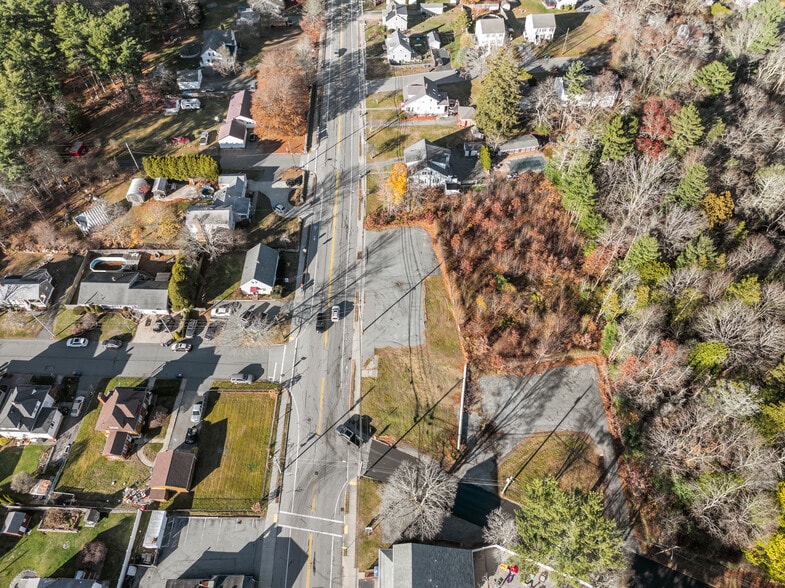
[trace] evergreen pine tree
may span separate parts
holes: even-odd
[[[520,123],[520,103],[521,97],[519,67],[517,60],[511,48],[504,46],[489,61],[489,70],[482,82],[481,88],[477,103],[476,122],[478,127],[487,134],[497,137],[508,137],[514,134]]]
[[[638,128],[638,120],[634,117],[625,117],[621,115],[615,115],[606,126],[603,134],[600,139],[602,147],[602,160],[621,160],[628,154],[633,151]]]
[[[666,140],[666,144],[670,147],[671,151],[675,156],[680,157],[695,146],[702,137],[704,133],[704,129],[699,112],[693,103],[689,103],[681,109],[670,116],[669,118],[673,132],[672,136]]]

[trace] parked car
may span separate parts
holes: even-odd
[[[171,349],[176,352],[190,352],[193,348],[192,344],[185,342],[180,342],[172,344]]]
[[[191,445],[196,443],[198,440],[198,428],[194,426],[195,427],[190,427],[187,431],[185,439],[185,444]]]
[[[242,314],[240,318],[241,324],[245,327],[249,325],[252,321],[254,317],[254,310],[249,309]]]
[[[85,396],[77,396],[74,400],[71,408],[70,415],[72,417],[76,417],[80,416],[83,405],[85,401]]]
[[[340,308],[338,305],[334,305],[331,309],[331,322],[338,322],[340,318]]]
[[[185,337],[190,339],[194,337],[196,333],[198,325],[198,321],[196,319],[192,319],[188,321],[185,332]]]
[[[347,441],[358,447],[371,438],[375,430],[370,423],[370,417],[356,414],[351,416],[346,422],[339,426],[336,430],[339,436],[343,437]]]
[[[317,314],[316,323],[316,331],[319,333],[326,331],[326,312],[321,312]]]
[[[204,337],[205,340],[209,341],[215,338],[218,333],[220,329],[221,324],[217,322],[211,322],[206,331]]]
[[[252,374],[237,373],[230,376],[230,382],[233,384],[249,384],[253,383],[254,379]]]
[[[121,339],[114,338],[103,341],[102,345],[108,349],[120,349],[124,343]]]
[[[200,139],[199,144],[200,146],[204,146],[208,145],[209,141],[209,131],[204,131],[200,133]]]
[[[279,214],[284,214],[285,212],[285,208],[284,206],[280,204],[276,204],[273,208],[274,211]]]
[[[191,422],[196,423],[201,422],[203,413],[204,405],[204,401],[200,401],[195,403],[192,409],[191,418]]]
[[[74,337],[68,339],[66,343],[67,347],[72,348],[78,348],[87,347],[89,342],[87,338],[79,337]]]
[[[223,305],[215,306],[210,312],[210,316],[214,318],[222,318],[230,316],[235,309],[229,304],[225,304]]]

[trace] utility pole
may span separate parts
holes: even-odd
[[[501,493],[502,497],[506,492],[511,483],[515,480],[512,476],[506,478],[506,482],[505,485],[502,490]]]
[[[140,168],[127,142],[124,143],[132,159],[137,170],[139,172]]]
[[[564,53],[566,50],[566,45],[568,38],[570,30],[568,27],[565,37],[562,53]]]

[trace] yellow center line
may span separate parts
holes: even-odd
[[[331,306],[331,296],[333,272],[334,267],[336,235],[337,229],[337,216],[339,200],[339,191],[341,170],[337,167],[335,181],[335,191],[333,213],[333,222],[331,238],[331,250],[328,280],[327,301],[327,306]],[[342,118],[339,114],[337,128],[337,135],[338,141],[336,149],[335,162],[339,159],[341,147],[340,138]],[[325,329],[324,346],[327,347],[328,343],[329,329]]]
[[[311,564],[313,544],[313,533],[309,534],[308,547],[308,562],[306,576],[306,588],[310,588],[310,582],[311,570],[312,566]]]

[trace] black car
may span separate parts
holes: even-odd
[[[346,440],[359,448],[362,443],[361,437],[345,424],[344,425],[340,425],[337,429],[338,434]]]
[[[326,330],[327,318],[326,312],[321,312],[317,314],[316,323],[316,330],[319,334]]]
[[[336,428],[337,433],[347,441],[358,447],[370,439],[375,432],[375,428],[371,424],[371,418],[368,416],[363,416],[356,414],[351,416],[346,422]]]
[[[205,340],[209,341],[215,338],[218,333],[220,329],[221,324],[217,322],[212,322],[208,327],[206,331],[204,336]]]
[[[244,326],[248,326],[254,318],[254,314],[255,314],[253,309],[249,309],[244,312],[240,317],[241,324]]]
[[[119,349],[123,346],[123,341],[119,339],[113,338],[103,341],[102,345],[108,349]]]
[[[191,445],[197,443],[199,435],[197,427],[192,427],[187,430],[185,440],[185,444]]]

